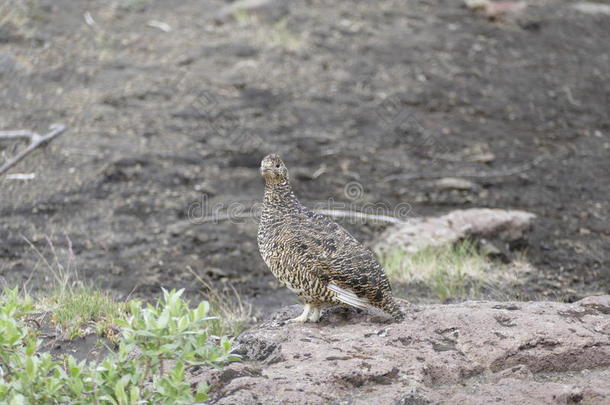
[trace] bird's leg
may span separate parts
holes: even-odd
[[[303,313],[299,316],[295,318],[289,320],[286,322],[293,323],[302,323],[307,322],[310,316],[310,312],[312,311],[312,305],[308,304],[305,304],[304,307]]]
[[[313,307],[311,312],[309,315],[308,320],[312,322],[318,322],[321,316],[321,308],[319,307]]]

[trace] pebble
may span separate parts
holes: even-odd
[[[440,189],[443,190],[453,189],[458,190],[472,190],[477,188],[477,184],[464,178],[459,178],[448,177],[437,180],[435,183],[435,186]]]

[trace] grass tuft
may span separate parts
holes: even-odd
[[[125,11],[140,11],[145,9],[153,0],[120,0],[118,3],[118,8]]]
[[[79,279],[77,262],[72,246],[71,240],[66,236],[66,249],[57,249],[51,238],[46,236],[46,250],[42,251],[26,238],[24,239],[34,251],[43,264],[39,272],[50,283],[50,288],[38,297],[37,307],[43,313],[50,313],[52,322],[60,329],[65,339],[72,339],[85,336],[94,333],[101,337],[105,337],[115,344],[119,339],[116,321],[128,317],[129,302],[117,302],[105,293],[86,286]]]
[[[28,245],[34,250],[40,261],[44,264],[40,273],[44,274],[45,279],[52,287],[53,294],[60,298],[72,294],[75,288],[82,288],[83,283],[79,281],[78,270],[75,256],[70,238],[66,235],[66,244],[67,248],[63,251],[57,250],[50,236],[45,236],[48,253],[46,254],[40,250],[28,239],[22,236]],[[26,280],[26,287],[28,282]]]
[[[381,255],[380,260],[391,280],[400,283],[422,282],[430,287],[438,298],[443,301],[452,298],[460,298],[476,296],[484,280],[488,279],[488,275],[492,265],[476,248],[472,242],[465,241],[457,244],[425,248],[415,253],[409,253],[402,249],[394,249]]]
[[[79,278],[77,262],[70,239],[66,235],[64,249],[57,248],[50,237],[45,237],[46,247],[40,249],[26,238],[24,238],[38,257],[41,265],[37,272],[39,276],[43,276],[50,286],[38,299],[39,310],[44,313],[50,313],[52,322],[59,327],[66,339],[71,339],[88,335],[94,333],[115,343],[119,339],[117,321],[124,319],[129,315],[130,302],[117,302],[105,293],[85,285]],[[214,288],[210,283],[203,279],[189,267],[187,269],[191,272],[203,287],[206,297],[210,304],[210,312],[213,318],[208,323],[209,332],[215,336],[236,336],[254,322],[251,305],[244,303],[233,286],[225,285],[223,289]]]
[[[379,254],[380,261],[392,282],[398,284],[402,289],[415,291],[417,296],[428,301],[431,295],[436,300],[444,301],[462,299],[518,300],[524,298],[523,286],[527,279],[535,270],[527,261],[524,255],[517,255],[511,263],[505,264],[492,261],[477,249],[476,245],[470,239],[455,244],[430,247],[411,253],[397,247]]]
[[[5,30],[8,32],[12,32],[15,37],[26,37],[28,33],[28,23],[29,25],[28,9],[27,5],[21,0],[9,0],[0,5],[0,31]]]
[[[241,27],[245,27],[253,30],[252,38],[257,43],[261,45],[281,48],[290,51],[296,51],[304,46],[304,40],[302,36],[290,29],[286,18],[281,19],[271,24],[261,22],[259,18],[246,10],[238,10],[234,12],[234,17],[236,21]]]
[[[220,290],[214,287],[195,272],[191,267],[187,266],[187,269],[203,287],[207,301],[211,304],[211,312],[218,318],[212,321],[211,333],[217,336],[225,335],[230,336],[237,336],[253,323],[254,319],[251,305],[243,302],[240,295],[232,285],[226,285],[224,289]]]
[[[51,318],[54,324],[60,327],[66,338],[71,339],[93,333],[106,338],[115,343],[118,337],[118,332],[117,320],[124,319],[128,316],[129,302],[118,302],[102,292],[86,288],[72,291],[62,297],[56,295],[52,296],[45,301],[53,308]]]

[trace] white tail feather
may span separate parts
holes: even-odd
[[[357,308],[364,309],[370,308],[369,300],[365,298],[358,297],[355,293],[349,290],[340,287],[332,282],[327,285],[327,288],[336,293],[336,298],[340,301],[346,304],[353,306]]]

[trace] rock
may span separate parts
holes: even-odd
[[[469,156],[467,160],[470,162],[477,163],[489,163],[495,160],[495,156],[496,155],[491,152],[481,152],[479,153]]]
[[[490,2],[484,10],[483,13],[487,18],[491,20],[495,20],[516,15],[522,12],[527,7],[527,3],[524,1],[499,1],[495,2]]]
[[[576,304],[586,307],[589,306],[594,306],[607,308],[605,313],[610,314],[610,296],[606,295],[599,295],[597,296],[590,296],[582,299],[576,302]]]
[[[479,252],[483,255],[495,260],[500,260],[505,263],[509,263],[511,261],[511,257],[509,249],[505,249],[499,244],[484,238],[481,238],[478,242],[478,246]]]
[[[212,402],[218,404],[264,403],[269,404],[323,404],[334,403],[367,404],[488,404],[593,404],[610,403],[610,317],[603,310],[610,301],[610,296],[599,296],[571,304],[551,302],[468,302],[451,305],[429,305],[407,309],[407,317],[403,323],[374,323],[369,314],[342,308],[328,309],[319,324],[284,324],[285,320],[297,314],[298,306],[288,307],[272,316],[270,320],[238,337],[235,344],[244,357],[242,362],[229,365],[221,370],[205,370],[189,379],[195,383],[205,381],[212,383]]]
[[[223,24],[235,18],[236,14],[243,13],[256,16],[263,21],[271,22],[279,20],[288,13],[288,3],[284,0],[238,0],[221,8],[216,14],[214,19],[216,23]]]
[[[477,10],[485,8],[490,2],[489,0],[465,0],[464,3],[466,7],[472,10]]]
[[[535,215],[524,211],[496,209],[473,208],[475,209],[455,210],[441,217],[415,218],[404,224],[400,224],[390,227],[379,236],[374,244],[374,250],[379,251],[384,251],[391,248],[400,247],[410,252],[414,252],[430,246],[436,246],[455,242],[466,237],[490,237],[494,236],[510,242],[522,238],[524,234],[530,227]]]
[[[471,10],[480,11],[488,19],[494,20],[518,14],[522,12],[527,7],[527,3],[524,1],[500,1],[478,0],[465,0],[464,4]]]
[[[452,189],[461,190],[473,190],[477,188],[477,184],[473,182],[466,179],[460,178],[447,177],[438,180],[434,183],[436,187],[442,190]]]
[[[580,3],[572,4],[572,8],[578,11],[586,14],[597,15],[610,15],[610,5],[606,4],[597,3],[591,2],[578,2]]]

